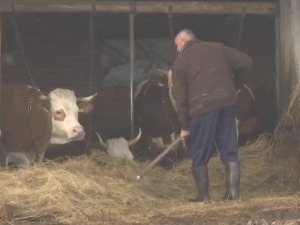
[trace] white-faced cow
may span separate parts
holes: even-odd
[[[92,100],[96,94],[85,98],[76,98],[74,91],[63,89],[56,89],[52,91],[47,95],[43,94],[38,90],[26,85],[3,85],[2,89],[1,114],[1,122],[2,140],[3,146],[1,154],[1,165],[7,167],[9,163],[16,163],[21,166],[26,166],[31,165],[35,162],[42,162],[46,150],[49,144],[62,144],[71,142],[81,140],[85,137],[85,132],[82,126],[78,121],[78,112],[86,112],[93,107],[90,106]]]
[[[104,143],[99,133],[97,131],[96,134],[97,134],[99,143],[100,149],[105,151],[109,156],[114,157],[126,158],[132,160],[134,159],[134,157],[130,149],[130,146],[132,146],[138,142],[140,140],[141,136],[141,129],[139,129],[139,133],[134,139],[130,140],[126,140],[126,139],[122,137],[118,138],[113,138],[109,139],[105,142]]]
[[[84,154],[90,154],[90,153],[100,149],[110,154],[110,150],[106,150],[107,147],[111,145],[112,140],[123,140],[124,148],[122,155],[128,150],[128,144],[126,140],[131,139],[131,135],[130,106],[130,86],[116,85],[108,86],[99,84],[94,90],[99,94],[92,101],[93,110],[88,114],[80,115],[79,120],[85,129],[86,131],[86,140],[89,142],[74,142],[63,145],[51,146],[47,151],[45,157],[48,159],[53,159],[58,158],[62,159],[67,158],[64,156],[78,156]],[[99,146],[99,139],[96,134],[97,131],[100,134],[105,144]],[[138,133],[138,129],[136,129],[136,133]],[[134,146],[130,146],[131,150]],[[133,143],[129,141],[130,144]]]

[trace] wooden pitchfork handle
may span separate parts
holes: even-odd
[[[169,150],[172,150],[181,140],[182,142],[182,138],[180,136],[173,142],[162,152],[146,167],[142,173],[136,176],[136,180],[140,180],[145,172],[146,172],[155,165],[171,151]]]

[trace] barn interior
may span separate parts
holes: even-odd
[[[58,86],[67,86],[83,94],[88,91],[89,81],[88,76],[92,73],[93,83],[101,82],[113,68],[129,62],[129,23],[128,14],[121,13],[23,13],[13,12],[15,13],[3,13],[2,18],[2,29],[3,81],[23,82],[30,83],[29,73],[40,88],[46,91]],[[253,58],[254,64],[253,71],[248,81],[251,87],[257,87],[266,80],[275,76],[275,16],[271,15],[223,14],[210,15],[196,14],[146,14],[136,14],[134,24],[135,52],[135,60],[149,58],[163,62],[165,67],[171,67],[173,61],[176,56],[175,46],[172,36],[185,27],[194,31],[200,39],[208,41],[218,41],[247,53]],[[165,58],[156,54],[156,46],[145,48],[140,42],[146,39],[165,40],[164,49],[170,54]],[[129,75],[124,73],[123,83]],[[113,40],[120,43],[109,43]],[[107,61],[108,53],[111,58]],[[123,84],[121,79],[119,84]]]
[[[190,170],[190,161],[185,161],[172,171],[165,171],[158,167],[148,171],[140,182],[136,182],[135,178],[138,172],[143,171],[148,165],[120,159],[113,159],[104,154],[94,155],[90,157],[81,157],[58,164],[52,161],[26,170],[15,170],[1,171],[0,188],[1,186],[0,220],[5,224],[120,224],[188,224],[192,225],[201,224],[298,224],[299,212],[299,166],[298,140],[299,132],[294,132],[294,125],[300,124],[300,117],[289,119],[283,123],[276,135],[263,135],[252,144],[240,148],[242,172],[241,189],[242,201],[232,202],[221,200],[224,189],[224,169],[217,157],[213,157],[209,165],[211,181],[212,204],[197,204],[187,203],[187,197],[194,197],[195,189]],[[1,14],[2,82],[34,84],[45,93],[57,87],[74,89],[77,95],[87,95],[95,92],[100,85],[125,87],[125,91],[120,89],[111,93],[112,101],[103,107],[97,122],[102,124],[104,138],[113,137],[122,134],[129,135],[130,119],[130,112],[123,109],[130,106],[129,90],[130,44],[130,25],[128,13],[80,12],[20,12],[16,9],[13,13],[7,12]],[[208,41],[218,41],[246,52],[253,58],[254,65],[246,84],[252,89],[258,91],[263,121],[260,133],[272,132],[277,124],[276,111],[276,19],[274,14],[198,14],[138,13],[134,15],[135,59],[135,70],[134,85],[153,73],[158,68],[169,69],[176,55],[175,47],[172,36],[185,27],[193,30],[199,38]],[[53,154],[48,157],[60,156],[63,149],[66,154],[78,155],[84,153],[86,143],[71,143],[51,148]],[[300,99],[298,94],[292,114],[297,116]]]
[[[130,82],[130,25],[128,13],[88,12],[65,13],[49,12],[20,12],[16,10],[2,14],[2,82],[34,84],[43,91],[47,92],[57,87],[62,87],[75,90],[77,95],[87,95],[98,91],[100,85],[108,85],[128,86]],[[134,61],[135,59],[133,82],[134,86],[160,69],[170,69],[177,54],[173,38],[176,33],[185,27],[194,31],[199,38],[206,41],[216,41],[241,50],[250,55],[253,59],[254,66],[250,74],[247,78],[247,85],[253,90],[258,90],[261,110],[262,118],[258,134],[274,131],[276,123],[276,97],[275,88],[276,62],[275,14],[256,15],[243,13],[235,14],[145,13],[135,13],[134,18]],[[130,113],[128,109],[130,105],[130,95],[123,92],[112,92],[115,104],[104,105],[101,110],[102,125],[100,129],[105,139],[119,135],[130,136]],[[263,87],[271,85],[271,90]]]

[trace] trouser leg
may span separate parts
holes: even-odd
[[[223,197],[225,199],[240,199],[239,185],[240,187],[240,165],[238,157],[238,145],[236,125],[236,116],[234,107],[225,107],[221,109],[219,114],[216,132],[216,141],[222,162],[224,163],[225,169],[225,193]]]
[[[208,170],[207,165],[211,157],[215,153],[214,138],[217,118],[218,116],[218,111],[214,111],[201,115],[196,116],[191,118],[190,123],[190,144],[189,153],[193,161],[192,164],[192,172],[195,182],[198,193],[197,198],[191,201],[196,201],[205,202],[210,200],[209,191],[209,181]]]

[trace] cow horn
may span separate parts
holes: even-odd
[[[169,71],[164,70],[160,69],[157,70],[163,75],[168,75],[168,73]]]
[[[87,97],[77,97],[77,101],[88,102],[92,100],[93,100],[93,98],[97,96],[98,93],[96,91],[96,93]]]
[[[137,135],[138,136],[133,139],[127,141],[129,146],[131,146],[138,142],[141,137],[142,131],[141,133],[141,128],[139,128],[139,134]]]
[[[103,141],[99,133],[97,132],[95,132],[98,138],[100,148],[103,148],[105,151],[108,147],[108,144],[103,142]]]
[[[47,95],[41,94],[39,97],[40,100],[50,100],[50,97]]]

